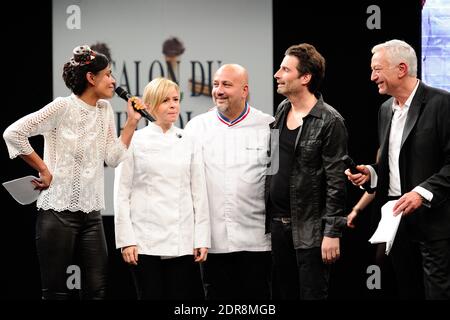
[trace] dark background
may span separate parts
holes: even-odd
[[[377,113],[380,104],[386,97],[379,96],[375,85],[370,82],[370,49],[378,43],[395,38],[404,40],[413,46],[420,58],[421,30],[421,0],[377,1],[333,1],[331,5],[324,1],[273,0],[273,57],[274,73],[277,69],[287,48],[291,45],[306,42],[313,44],[327,61],[326,80],[322,90],[325,101],[335,107],[345,118],[349,133],[349,153],[357,163],[370,163],[374,160],[377,147],[376,131]],[[2,72],[4,102],[0,119],[0,131],[19,118],[42,107],[52,100],[52,46],[59,45],[52,42],[52,13],[50,0],[24,3],[16,1],[9,4],[10,8],[2,11]],[[35,204],[24,206],[17,204],[2,187],[0,191],[2,208],[0,223],[1,245],[1,271],[0,275],[2,298],[40,300],[40,279],[34,239]],[[369,221],[370,206],[363,214],[355,230],[346,230],[342,242],[342,257],[333,269],[330,291],[330,299],[380,299],[390,298],[389,283],[380,290],[368,290],[366,286],[366,269],[371,262],[372,248],[367,242],[372,230]],[[130,275],[114,245],[113,216],[104,216],[104,223],[109,248],[110,270],[110,284],[109,297],[113,299],[135,299]],[[10,161],[4,141],[1,151],[2,182],[26,175],[36,173],[19,158]],[[374,4],[381,8],[381,30],[370,30],[366,27],[367,7]],[[348,208],[352,207],[363,193],[349,184],[348,189]],[[32,145],[42,155],[42,139],[38,137],[31,140]],[[274,83],[274,109],[284,97],[277,95]]]

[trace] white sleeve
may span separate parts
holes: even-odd
[[[202,146],[193,139],[193,150],[191,162],[191,187],[194,210],[194,248],[210,247],[211,243],[210,226],[210,220],[208,200],[203,158],[202,150]]]
[[[371,177],[370,180],[370,186],[372,189],[376,188],[377,184],[377,180],[378,180],[377,174],[373,167],[369,165],[366,166],[370,172]]]
[[[116,248],[121,248],[132,245],[136,245],[137,243],[131,219],[131,208],[130,203],[131,199],[134,170],[134,156],[131,144],[126,158],[115,170],[114,185],[114,216]]]
[[[34,136],[47,133],[56,128],[63,117],[64,113],[67,109],[67,102],[62,98],[58,98],[53,101],[41,109],[35,112],[23,117],[12,124],[4,131],[3,136],[7,146],[10,158],[12,159],[20,155],[26,155],[31,154],[34,150],[31,146],[28,138]]]
[[[431,202],[433,198],[433,193],[426,189],[420,186],[416,186],[412,191],[414,191],[416,192],[429,202]]]
[[[126,156],[127,152],[127,147],[117,135],[116,130],[114,119],[114,114],[111,106],[109,103],[105,103],[106,111],[106,117],[105,121],[106,127],[106,148],[105,161],[108,166],[113,167],[117,167],[119,163],[123,161]]]

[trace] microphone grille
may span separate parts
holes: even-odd
[[[115,91],[119,97],[124,98],[122,99],[127,99],[128,92],[121,87],[116,87]]]

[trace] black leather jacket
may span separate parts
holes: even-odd
[[[290,177],[290,197],[292,232],[295,249],[305,248],[320,247],[324,236],[333,237],[340,237],[346,224],[345,212],[346,180],[344,172],[346,166],[340,159],[347,154],[347,131],[342,116],[319,96],[316,104],[303,120],[303,124],[296,141],[295,156]],[[279,106],[275,116],[275,120],[271,125],[272,129],[281,129],[292,104],[286,99]],[[276,168],[278,144],[276,130],[272,130],[271,153],[271,167]],[[265,199],[267,209],[268,205],[271,175],[267,174],[266,178]],[[270,231],[269,213],[266,215],[266,232]]]

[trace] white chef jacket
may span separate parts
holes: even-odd
[[[270,234],[265,234],[265,209],[264,196],[265,174],[268,161],[268,150],[270,130],[269,125],[275,118],[258,110],[248,106],[249,110],[243,113],[240,119],[229,124],[221,118],[216,108],[194,118],[187,124],[185,131],[195,137],[196,141],[201,142],[206,177],[211,223],[211,244],[210,253],[224,253],[242,251],[271,251]]]
[[[193,248],[210,247],[210,235],[209,214],[203,162],[201,152],[195,152],[193,140],[184,134],[182,130],[173,126],[165,134],[158,125],[150,122],[148,126],[136,132],[131,142],[127,159],[116,169],[114,193],[116,247],[121,248],[132,245],[137,245],[139,254],[162,256],[178,256],[193,254]]]

